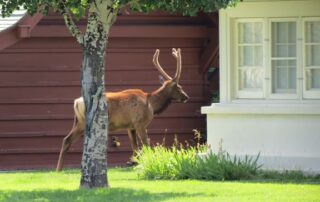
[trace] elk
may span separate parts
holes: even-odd
[[[151,93],[147,93],[139,89],[130,89],[119,92],[111,92],[105,94],[105,98],[108,104],[108,114],[109,118],[108,129],[111,132],[120,129],[127,129],[129,138],[133,152],[133,156],[137,154],[138,148],[137,136],[139,137],[143,145],[149,145],[149,140],[146,129],[147,127],[154,117],[154,115],[158,114],[164,111],[172,101],[185,103],[189,99],[188,95],[184,92],[179,84],[182,63],[181,60],[181,50],[172,48],[172,54],[177,61],[177,69],[174,78],[171,77],[164,71],[159,62],[159,56],[160,50],[157,49],[153,57],[153,63],[160,73],[165,79],[165,81],[162,80],[162,86]],[[63,140],[63,141],[56,170],[61,171],[63,164],[64,156],[71,146],[73,144],[83,135],[85,124],[85,106],[82,96],[74,101],[74,109],[75,115],[73,127],[67,136]]]

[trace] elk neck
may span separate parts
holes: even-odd
[[[149,97],[149,102],[151,105],[153,109],[153,113],[155,114],[159,114],[165,110],[169,105],[171,103],[171,99],[170,94],[168,91],[168,90],[165,85],[163,85],[158,89],[152,92]]]

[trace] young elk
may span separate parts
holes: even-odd
[[[119,129],[127,129],[134,156],[138,150],[137,134],[140,138],[143,145],[149,145],[149,141],[146,129],[147,127],[154,117],[154,115],[158,114],[165,110],[172,101],[182,102],[185,103],[189,99],[188,95],[184,92],[179,84],[179,81],[181,73],[181,53],[180,49],[172,49],[172,55],[177,59],[177,69],[174,78],[171,78],[163,69],[159,63],[158,59],[160,51],[158,48],[153,57],[153,62],[155,66],[166,80],[167,81],[162,82],[162,86],[158,89],[151,93],[147,93],[139,89],[131,89],[118,92],[105,93],[105,98],[108,104],[109,126],[109,131],[113,131]],[[85,108],[83,98],[81,97],[74,101],[75,118],[73,127],[68,135],[63,140],[62,147],[60,153],[57,167],[57,171],[61,171],[63,164],[64,156],[72,144],[74,143],[83,135],[85,123]]]

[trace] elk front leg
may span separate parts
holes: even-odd
[[[56,171],[61,171],[62,169],[64,158],[64,157],[66,153],[70,148],[72,144],[73,144],[81,137],[83,130],[79,129],[76,124],[71,130],[67,136],[63,139],[62,147],[60,151],[59,158],[57,166]]]
[[[146,128],[141,128],[143,127],[139,128],[136,129],[143,145],[149,146],[150,144],[150,140],[149,140]]]

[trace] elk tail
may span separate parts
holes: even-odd
[[[81,97],[77,99],[75,99],[74,104],[74,108],[75,116],[79,124],[84,124],[85,120],[85,106],[84,101],[82,97]]]

